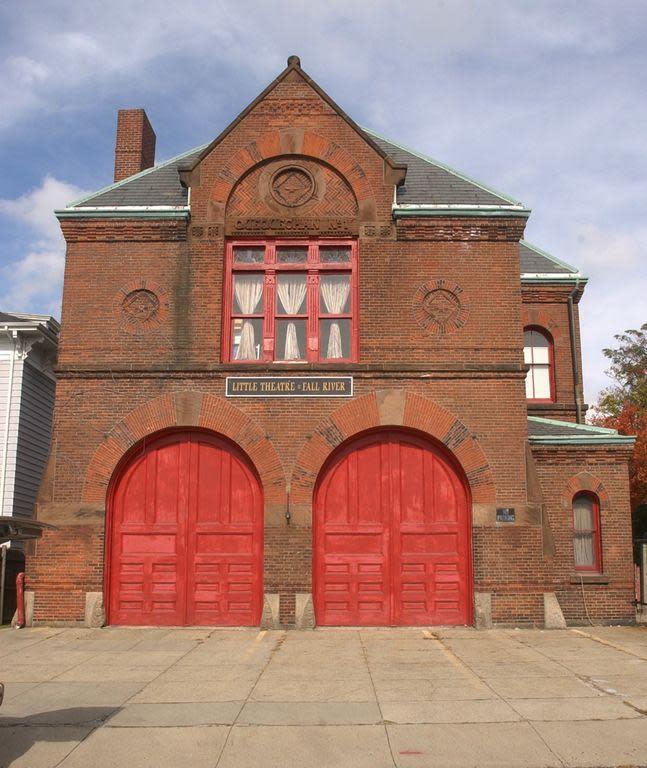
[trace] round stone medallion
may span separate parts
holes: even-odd
[[[135,322],[144,322],[149,320],[159,311],[159,299],[152,291],[145,289],[138,289],[128,293],[122,303],[122,310],[125,316]]]
[[[115,297],[114,310],[120,322],[121,328],[131,334],[138,334],[147,332],[159,326],[165,317],[168,307],[168,303],[165,289],[153,282],[142,279],[135,280],[121,288]]]
[[[309,201],[315,193],[315,181],[311,174],[304,168],[297,166],[288,166],[278,169],[273,175],[270,182],[270,191],[273,198],[280,204],[287,207],[297,207],[303,205]]]
[[[468,315],[467,308],[461,300],[462,289],[458,285],[450,284],[443,279],[422,284],[417,290],[414,296],[414,314],[418,323],[427,332],[443,335],[462,327],[466,322]]]

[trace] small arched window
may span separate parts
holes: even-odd
[[[575,570],[582,571],[601,572],[601,546],[600,523],[599,500],[597,496],[588,492],[577,493],[572,503],[573,513],[573,541]]]
[[[554,402],[554,376],[553,347],[552,340],[546,331],[534,327],[524,328],[524,361],[529,367],[526,379],[526,396],[528,400],[543,402]]]

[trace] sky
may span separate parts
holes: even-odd
[[[23,0],[0,4],[0,310],[59,314],[65,249],[53,209],[112,182],[116,112],[122,107],[144,107],[157,134],[157,162],[212,140],[284,67],[289,54],[299,54],[303,68],[361,125],[433,157],[517,199],[532,209],[525,239],[575,266],[590,278],[581,304],[585,397],[592,404],[608,381],[602,348],[614,345],[614,335],[647,322],[647,10],[647,1],[437,0],[309,0],[235,0],[114,0],[90,5],[73,0]]]

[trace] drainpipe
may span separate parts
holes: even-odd
[[[573,371],[574,393],[575,398],[576,418],[577,423],[582,423],[582,405],[580,395],[580,374],[576,344],[576,338],[573,300],[579,288],[579,278],[576,278],[575,286],[573,290],[569,295],[567,300],[570,340]]]
[[[4,330],[13,341],[13,347],[10,354],[10,363],[8,387],[3,446],[3,458],[2,471],[0,475],[0,514],[4,514],[5,505],[4,500],[8,459],[7,455],[8,451],[10,422],[12,402],[13,387],[15,360],[15,356],[17,341],[17,330],[10,331],[6,325]]]

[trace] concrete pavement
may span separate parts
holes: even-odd
[[[0,711],[0,767],[54,768],[129,766],[236,768],[245,766],[317,768],[475,766],[647,766],[647,627],[577,628],[563,631],[442,629],[278,631],[140,628],[0,630],[0,679],[6,683],[5,703]]]

